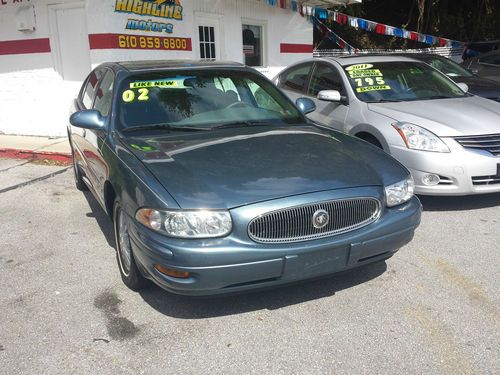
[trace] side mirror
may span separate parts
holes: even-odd
[[[70,122],[73,126],[85,129],[94,130],[104,130],[106,127],[105,119],[98,110],[83,110],[73,113],[70,117]]]
[[[309,99],[310,98],[301,97],[296,100],[296,105],[299,109],[304,115],[312,112],[316,110],[316,106],[313,100]]]
[[[459,86],[461,90],[465,93],[467,93],[469,90],[469,88],[467,84],[465,83],[457,83],[457,86]]]
[[[346,101],[346,97],[342,96],[339,91],[335,90],[323,90],[318,93],[317,97],[319,100],[326,101],[341,103]]]

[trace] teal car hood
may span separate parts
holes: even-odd
[[[336,132],[324,131],[312,126],[300,126],[287,127],[256,126],[249,128],[226,129],[188,133],[168,132],[153,135],[128,137],[123,140],[128,147],[143,163],[183,209],[210,208],[231,208],[272,199],[327,190],[367,186],[380,186],[402,180],[409,173],[399,163],[381,151],[363,142]]]

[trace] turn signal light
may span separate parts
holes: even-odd
[[[168,268],[165,267],[159,264],[155,264],[154,267],[155,269],[164,274],[171,277],[185,279],[190,277],[190,273],[185,271],[180,271]]]

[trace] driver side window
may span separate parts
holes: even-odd
[[[300,93],[305,92],[307,80],[312,66],[312,64],[305,64],[291,69],[280,75],[279,84],[278,86],[286,90],[294,91]]]
[[[325,90],[335,90],[339,91],[341,95],[345,95],[345,91],[343,82],[341,77],[338,71],[334,67],[324,64],[318,64],[315,69],[313,73],[309,87],[308,94],[309,95],[316,97],[320,91]]]
[[[93,108],[100,111],[103,116],[108,116],[111,108],[113,87],[114,79],[113,73],[108,71],[102,80],[101,83],[96,92],[95,97]]]
[[[94,98],[95,93],[100,79],[102,77],[103,71],[102,69],[97,69],[92,71],[87,79],[87,83],[84,90],[81,95],[81,101],[85,108],[90,109],[92,105]]]

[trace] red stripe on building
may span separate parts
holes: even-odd
[[[280,53],[312,53],[313,51],[313,45],[307,44],[295,44],[281,43],[280,46]]]
[[[51,52],[50,43],[49,38],[40,38],[38,39],[12,40],[8,41],[0,41],[0,55],[27,54],[42,53],[46,53]]]
[[[90,49],[130,49],[153,50],[161,50],[165,51],[170,50],[177,50],[192,51],[192,43],[191,38],[171,37],[149,36],[142,35],[122,34],[104,33],[102,34],[89,34],[89,41]]]

